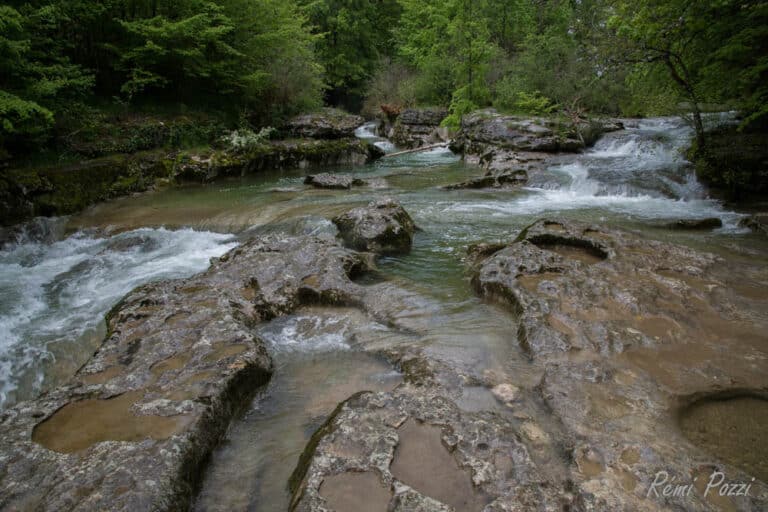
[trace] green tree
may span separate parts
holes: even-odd
[[[232,76],[235,87],[257,124],[266,125],[298,112],[311,110],[321,106],[324,87],[323,70],[313,50],[317,37],[312,35],[308,27],[308,21],[293,0],[222,0],[225,11],[234,22],[234,39],[232,44],[241,56]]]
[[[72,104],[80,101],[91,88],[93,81],[92,76],[73,63],[63,54],[61,44],[56,38],[57,27],[66,19],[64,14],[54,6],[49,5],[35,8],[27,4],[19,11],[10,6],[0,4],[0,147],[7,146],[11,143],[20,144],[27,140],[34,140],[47,134],[54,124],[56,110],[71,108]]]
[[[403,0],[402,21],[396,32],[400,56],[421,72],[430,86],[427,92],[420,94],[421,98],[444,104],[451,103],[454,111],[464,111],[473,106],[485,104],[490,100],[487,84],[487,75],[491,61],[498,49],[492,41],[486,18],[488,7],[485,0]]]
[[[197,87],[214,91],[219,87],[225,87],[224,92],[231,92],[228,88],[232,83],[237,61],[242,56],[231,44],[234,27],[232,22],[223,12],[223,8],[207,1],[197,13],[175,20],[160,16],[132,21],[121,21],[122,27],[128,32],[130,44],[121,56],[121,64],[129,77],[120,90],[130,98],[149,88],[170,88],[177,93],[182,93],[191,80]]]
[[[331,104],[338,105],[347,102],[352,106],[362,97],[364,85],[372,76],[381,57],[392,49],[391,29],[396,23],[400,10],[396,0],[304,0],[301,5],[307,15],[315,33],[320,37],[317,43],[316,50],[320,62],[325,70],[325,78],[329,87],[327,99]]]
[[[746,124],[763,122],[767,115],[768,86],[765,85],[768,72],[768,27],[768,4],[759,1],[723,0],[648,0],[636,1],[614,0],[615,14],[609,22],[618,36],[616,48],[639,67],[664,67],[668,78],[675,85],[680,99],[687,101],[690,106],[698,147],[704,148],[706,137],[700,108],[703,102],[736,100],[743,108],[747,116]]]

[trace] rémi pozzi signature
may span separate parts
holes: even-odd
[[[699,477],[694,478],[692,482],[684,484],[677,482],[675,476],[670,476],[667,471],[658,471],[647,492],[646,497],[686,497],[691,495],[694,489],[694,485]],[[713,471],[708,478],[703,494],[705,498],[709,495],[717,495],[726,497],[741,496],[748,496],[753,482],[756,478],[752,478],[749,483],[739,482],[726,482],[724,473],[719,471]]]

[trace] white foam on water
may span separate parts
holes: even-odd
[[[364,314],[357,310],[330,308],[313,308],[291,315],[277,318],[259,328],[260,335],[270,346],[272,353],[321,353],[347,350],[351,349],[360,333],[369,333],[373,331],[387,331],[386,326],[371,320]]]
[[[593,147],[581,154],[566,157],[542,176],[538,176],[526,190],[530,193],[515,199],[514,203],[456,204],[457,211],[485,210],[498,215],[529,214],[580,209],[601,209],[643,219],[690,219],[716,216],[722,220],[726,231],[739,232],[738,222],[742,215],[724,210],[720,202],[708,198],[706,189],[697,179],[691,166],[684,158],[683,151],[692,136],[692,129],[680,118],[658,118],[638,121],[629,129],[604,135]],[[712,117],[711,122],[728,122],[728,114]]]
[[[375,132],[377,126],[377,122],[367,122],[357,128],[354,133],[357,138],[365,139],[369,139],[378,138]]]
[[[351,333],[350,321],[342,316],[330,316],[294,315],[277,319],[261,330],[261,335],[276,352],[326,352],[340,350],[346,350],[350,348],[349,340]]]
[[[186,229],[176,231],[144,228],[105,238],[77,234],[53,243],[28,242],[15,245],[0,252],[0,408],[6,407],[21,397],[32,397],[44,381],[42,366],[54,357],[48,346],[54,343],[76,343],[85,333],[98,327],[107,311],[133,288],[154,280],[188,276],[206,269],[211,258],[221,255],[237,245],[232,236]]]
[[[710,199],[690,200],[680,200],[638,195],[634,196],[620,195],[588,195],[572,190],[550,190],[528,189],[530,194],[508,202],[499,201],[450,203],[444,205],[441,211],[443,215],[458,213],[496,216],[501,217],[527,216],[576,210],[602,210],[646,220],[692,219],[716,217],[723,221],[723,230],[731,232],[744,232],[737,224],[744,215],[723,210],[719,202]]]
[[[387,139],[378,136],[375,131],[378,124],[377,122],[368,122],[355,129],[355,136],[360,139],[369,141],[386,153],[394,152],[397,149],[395,145]]]

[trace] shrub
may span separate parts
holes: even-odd
[[[224,136],[222,139],[226,149],[235,153],[246,153],[262,146],[278,132],[274,127],[264,127],[257,133],[249,129],[245,129],[235,130]]]

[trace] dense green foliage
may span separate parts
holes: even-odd
[[[316,38],[309,30],[307,20],[295,2],[283,0],[104,0],[37,0],[0,5],[0,147],[23,151],[23,144],[37,144],[55,128],[59,136],[81,131],[91,120],[92,108],[134,110],[140,105],[183,104],[197,110],[222,111],[235,118],[239,116],[257,125],[266,125],[291,114],[321,106],[324,87],[323,69],[315,57]]]
[[[175,108],[174,116],[195,112],[216,118],[208,125],[256,129],[275,125],[291,114],[319,107],[323,102],[376,115],[380,106],[442,105],[450,108],[449,124],[458,123],[462,114],[479,107],[493,106],[503,111],[537,114],[561,112],[577,117],[587,112],[630,115],[689,112],[704,144],[700,112],[708,104],[738,108],[744,113],[743,129],[765,128],[768,117],[768,3],[757,0],[106,0],[14,0],[0,4],[0,154],[29,152],[53,141],[57,147],[78,133],[98,137],[109,123],[124,121],[126,115]],[[144,147],[139,144],[113,144],[117,147]],[[210,136],[204,129],[196,141]]]
[[[661,84],[667,86],[664,92],[687,102],[699,140],[699,145],[703,144],[704,130],[700,112],[702,102],[736,102],[747,115],[743,126],[765,123],[768,112],[768,10],[768,3],[760,1],[713,0],[615,0],[615,13],[608,22],[616,31],[616,48],[628,62],[634,62],[637,69],[646,73],[646,88]]]

